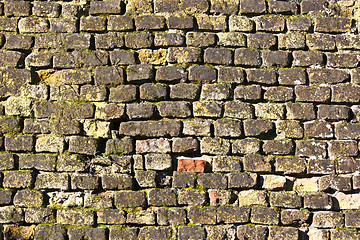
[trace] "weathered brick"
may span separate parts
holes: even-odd
[[[18,23],[18,19],[16,18],[0,18],[0,30],[3,31],[9,31],[16,32],[17,30]]]
[[[126,223],[138,224],[147,225],[154,225],[155,223],[155,216],[156,216],[154,211],[149,209],[150,210],[141,210],[134,212],[128,213]]]
[[[135,53],[131,51],[127,51],[115,49],[114,51],[110,52],[110,60],[113,65],[132,65],[136,63],[135,58]]]
[[[310,50],[319,50],[326,51],[335,50],[335,37],[331,35],[327,34],[313,33],[315,34],[308,34],[306,37],[306,44]]]
[[[315,2],[311,0],[305,0],[300,3],[301,13],[304,14],[308,13],[312,11],[319,11],[324,9],[326,1],[324,0],[317,1]]]
[[[78,225],[93,225],[94,223],[94,211],[90,210],[58,210],[57,213],[57,222],[61,224]]]
[[[267,88],[264,94],[264,99],[269,101],[276,102],[284,102],[289,101],[293,99],[293,89],[289,87],[270,87],[268,88]],[[243,90],[247,91],[252,88],[248,87]],[[254,99],[260,99],[260,97],[256,98]],[[260,91],[260,95],[261,97],[261,93]],[[246,93],[249,94],[249,92]]]
[[[192,116],[190,103],[186,102],[176,101],[178,102],[161,102],[157,104],[157,108],[159,112],[162,117],[175,118],[187,118]]]
[[[95,37],[95,45],[97,49],[110,49],[118,47],[122,47],[124,45],[124,41],[122,36],[120,34],[116,33],[108,33],[106,34],[96,34]],[[120,51],[118,52],[122,52],[124,51]],[[128,55],[131,55],[131,51],[130,54]],[[111,51],[110,55],[112,53]],[[124,57],[127,55],[123,54],[125,55]],[[119,64],[119,62],[116,63]]]
[[[204,188],[205,188],[226,189],[227,185],[227,177],[221,174],[217,173],[200,173],[198,174],[198,178],[197,180],[198,184]]]
[[[276,46],[277,42],[277,37],[274,35],[269,33],[259,34],[255,33],[257,34],[249,34],[248,37],[247,41],[248,47],[252,48],[265,49],[269,49]]]
[[[267,236],[268,228],[267,226],[257,225],[240,225],[238,226],[237,227],[237,237],[242,240],[248,239],[261,240],[265,240]]]
[[[258,103],[254,105],[255,107],[255,116],[259,118],[266,119],[283,119],[285,114],[285,107],[283,104],[277,103]]]
[[[284,67],[291,65],[290,52],[282,51],[262,51],[262,53],[263,65],[267,67],[275,66]]]
[[[349,18],[327,17],[323,17],[321,18],[316,18],[315,21],[315,28],[314,30],[317,32],[340,33],[345,32],[350,32],[351,30],[352,20]]]
[[[249,0],[241,0],[240,3],[240,13],[245,14],[255,14],[264,13],[266,10],[266,5],[265,0],[257,0],[253,1]]]
[[[144,15],[136,17],[135,21],[135,25],[137,30],[156,30],[163,29],[165,26],[165,18],[162,16]]]
[[[33,42],[33,38],[30,36],[23,35],[17,34],[10,34],[12,35],[7,35],[5,36],[6,40],[6,42],[4,46],[4,48],[9,49],[19,49],[28,50],[30,49]]]
[[[92,1],[90,2],[90,6],[89,13],[92,14],[120,14],[122,10],[122,7],[120,2],[111,0],[109,1],[100,2],[98,1]]]
[[[332,124],[329,123],[325,121],[312,121],[308,122],[305,122],[304,125],[304,132],[306,137],[321,138],[333,138],[334,134],[333,128]]]
[[[351,109],[347,106],[339,105],[318,105],[318,110],[317,114],[318,118],[328,120],[345,120],[349,118],[350,110]],[[349,92],[346,93],[350,94]]]
[[[240,173],[231,173],[227,175],[228,177],[228,187],[231,188],[237,188],[246,189],[255,187],[255,186],[257,182],[257,174],[253,173],[247,173],[244,172]]]
[[[138,237],[139,240],[156,239],[170,239],[173,234],[172,229],[171,227],[144,227],[140,229]]]
[[[148,204],[150,205],[157,206],[175,206],[177,203],[177,197],[174,190],[172,189],[151,189],[147,191],[148,200]]]
[[[53,173],[43,172],[39,174],[38,174],[36,178],[35,185],[35,189],[54,189],[67,190],[69,187],[69,177],[67,173]]]
[[[229,29],[232,33],[232,31],[251,32],[254,30],[255,25],[253,21],[253,20],[250,19],[244,16],[232,15],[229,18]]]
[[[334,140],[328,142],[329,146],[328,148],[329,154],[330,159],[335,159],[339,157],[356,156],[358,152],[357,142],[356,141],[348,140]]]
[[[343,140],[351,139],[358,140],[360,136],[359,137],[360,129],[360,124],[358,123],[354,123],[340,122],[335,124],[335,135],[337,139],[345,139]]]
[[[196,47],[170,47],[168,50],[168,52],[167,61],[173,63],[173,62],[184,63],[193,63],[200,62],[201,60],[201,49]]]
[[[158,84],[144,83],[146,84],[142,84],[139,89],[140,91],[140,98],[141,100],[154,101],[164,100],[166,98],[167,94],[167,86],[163,84]]]
[[[194,20],[192,16],[169,16],[167,23],[167,24],[169,28],[180,29],[192,29],[194,24]]]
[[[157,223],[160,225],[181,225],[186,223],[186,213],[184,209],[180,208],[172,208],[168,209],[164,208],[158,208],[157,211]]]
[[[43,203],[44,200],[43,195],[41,192],[34,191],[28,190],[20,190],[19,192],[18,190],[14,197],[13,202],[16,207],[29,207],[27,208],[34,207],[40,207]]]
[[[5,150],[10,151],[32,151],[34,147],[34,137],[30,135],[14,135],[12,136],[8,135],[10,136],[5,136]]]
[[[132,17],[130,16],[126,16],[112,15],[108,17],[108,30],[111,31],[124,31],[133,30],[134,28],[134,22]],[[100,4],[103,2],[99,2]],[[107,0],[106,2],[108,2]]]
[[[179,0],[172,0],[168,1],[160,0],[155,0],[154,3],[154,11],[155,13],[164,12],[174,12],[179,10]]]
[[[271,121],[267,120],[261,120],[258,119],[254,120],[245,120],[244,123],[244,130],[245,136],[255,136],[260,137],[265,136],[272,133],[274,130],[274,125]]]
[[[324,209],[322,210],[331,209],[332,207],[332,202],[331,197],[327,194],[307,194],[303,196],[304,200],[304,208],[317,209]]]
[[[127,228],[122,229],[114,228],[110,228],[109,230],[109,234],[110,240],[116,240],[114,239],[121,240],[137,240],[138,228],[134,227],[129,227]]]
[[[304,158],[296,157],[277,157],[276,156],[274,165],[275,167],[275,171],[280,172],[284,172],[284,174],[290,174],[303,173],[305,170],[305,160]]]
[[[133,186],[133,181],[131,176],[127,174],[115,173],[113,174],[105,174],[103,175],[101,180],[102,182],[102,187],[105,189],[113,190],[122,189],[131,189]]]
[[[19,208],[15,208],[14,206],[3,206],[5,207],[0,207],[0,222],[3,223],[19,223],[24,221],[24,214],[23,209]]]
[[[284,227],[272,226],[270,227],[269,228],[269,240],[289,240],[299,238],[300,234],[298,229],[294,227]]]
[[[352,68],[357,66],[359,62],[358,56],[352,53],[328,53],[327,56],[327,65],[328,67],[339,68]]]
[[[116,192],[115,196],[115,200],[114,202],[115,206],[119,208],[126,207],[135,207],[144,206],[146,203],[146,196],[144,191],[127,191],[124,190]]]
[[[180,2],[180,10],[181,10],[188,14],[200,13],[207,12],[210,6],[209,2],[206,0],[185,0]]]
[[[277,79],[276,72],[272,70],[267,70],[249,69],[251,70],[246,70],[247,78],[248,82],[251,83],[257,83],[271,85],[275,85],[277,81]]]
[[[334,102],[357,102],[360,100],[359,96],[360,90],[360,86],[351,84],[337,84],[339,85],[332,86],[332,96],[331,101]],[[345,81],[345,76],[344,74],[344,78],[340,79],[341,80]]]
[[[14,16],[29,16],[31,11],[31,4],[27,1],[17,1],[17,3],[15,4],[11,1],[5,1],[4,4],[4,11],[5,15],[9,17]]]
[[[327,228],[342,227],[344,224],[344,218],[342,213],[338,212],[332,212],[321,211],[314,213],[313,220],[313,226],[319,228]]]
[[[295,2],[287,2],[275,0],[272,0],[268,2],[269,8],[270,13],[281,13],[285,14],[290,13],[296,14],[298,10],[297,9],[297,3]]]
[[[301,196],[294,192],[271,192],[270,195],[270,206],[274,207],[293,208],[300,208],[302,205],[302,201]]]
[[[129,34],[125,35],[125,46],[129,48],[134,49],[148,48],[152,46],[153,42],[153,38],[151,34],[143,33],[140,33],[136,34]]]
[[[197,23],[200,30],[211,31],[224,31],[227,29],[227,25],[226,16],[221,15],[215,16],[211,16],[203,14],[200,14],[196,16]]]
[[[219,138],[203,138],[201,142],[200,147],[201,153],[210,154],[228,154],[230,150],[230,143],[228,140]]]
[[[214,122],[214,133],[216,137],[240,137],[242,134],[242,128],[241,121],[234,119],[219,119]]]
[[[278,36],[278,44],[280,49],[304,49],[305,47],[305,35],[300,33],[288,33],[286,34],[282,34]],[[279,2],[281,1],[276,1]]]
[[[252,208],[251,217],[251,222],[253,223],[271,225],[278,225],[280,219],[279,218],[279,213],[274,208],[258,207],[254,207]]]
[[[326,152],[327,147],[327,143],[323,141],[319,140],[300,140],[296,141],[296,156],[305,157],[309,157],[313,159],[325,159],[327,155],[327,150]]]
[[[127,102],[132,102],[136,100],[137,96],[137,87],[134,85],[120,85],[114,88],[110,88],[109,101],[112,102],[118,102],[122,103]]]
[[[251,154],[247,155],[246,154],[243,161],[244,169],[245,171],[256,172],[271,172],[271,165],[268,158],[261,155]]]
[[[232,144],[232,153],[235,154],[249,154],[258,153],[260,150],[260,140],[253,138],[247,138],[243,139],[236,139]]]
[[[285,27],[285,20],[283,16],[277,15],[271,15],[269,16],[262,16],[258,17],[255,19],[257,32],[258,31],[275,32],[280,32],[284,31]]]
[[[287,113],[287,117],[288,119],[305,120],[311,120],[315,119],[315,114],[314,105],[311,103],[287,103],[286,105]]]
[[[18,23],[18,25],[20,33],[45,33],[49,31],[49,24],[48,20],[44,18],[31,17],[27,17],[25,18],[21,18]]]
[[[288,139],[283,139],[279,140],[265,140],[263,144],[263,151],[267,154],[286,155],[292,153],[294,145],[292,140]]]
[[[199,224],[215,224],[216,222],[216,210],[213,208],[205,208],[195,207],[191,207],[188,212],[188,214],[187,216],[190,222],[190,223]]]
[[[259,67],[261,64],[260,51],[253,49],[244,48],[240,48],[235,50],[234,60],[234,64],[237,65],[249,67]]]
[[[37,155],[29,154],[20,154],[22,155],[18,155],[19,159],[18,162],[20,170],[21,169],[34,169],[42,171],[53,171],[55,170],[56,156],[48,154],[45,155],[41,154]]]
[[[204,61],[205,63],[216,64],[231,65],[232,61],[232,52],[230,49],[220,48],[207,48],[204,52]]]
[[[84,238],[95,238],[101,240],[105,240],[106,238],[106,233],[105,228],[90,228],[92,227],[85,228],[82,227],[78,228],[72,228],[68,230],[68,232],[69,240],[72,240]]]

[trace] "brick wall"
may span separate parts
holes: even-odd
[[[318,240],[360,239],[360,174],[359,146],[360,134],[360,48],[359,25],[360,5],[359,1],[271,0],[111,0],[100,1],[65,0],[61,1],[0,1],[0,239],[73,240],[191,239]]]

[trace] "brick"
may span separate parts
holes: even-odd
[[[108,17],[108,27],[107,27],[109,31],[124,31],[133,30],[134,28],[134,22],[132,17],[130,16],[126,16],[120,15],[122,16],[116,15],[112,15]],[[102,3],[100,2],[99,2],[100,4]],[[106,2],[108,2],[107,0]]]
[[[154,3],[154,11],[155,13],[164,12],[174,12],[179,10],[179,0],[172,0],[168,1],[160,0],[155,0]]]
[[[235,32],[231,32],[227,33],[218,33],[216,34],[218,38],[218,45],[223,46],[232,47],[230,46],[239,47],[245,47],[246,43],[246,37],[244,34]]]
[[[168,19],[167,24],[169,28],[180,29],[192,29],[194,24],[194,20],[192,16],[170,16]]]
[[[155,33],[154,41],[154,45],[158,47],[181,46],[185,42],[185,38],[181,34],[175,33]]]
[[[234,119],[219,119],[214,122],[214,127],[215,133],[214,133],[216,137],[239,137],[243,134],[242,133],[241,121]]]
[[[248,239],[261,240],[265,240],[267,236],[268,228],[267,226],[257,225],[240,225],[238,226],[237,227],[237,237],[242,240]]]
[[[341,139],[345,140],[352,139],[356,140],[359,138],[360,124],[358,123],[354,123],[340,122],[335,124],[335,135],[337,139]]]
[[[102,187],[105,189],[113,190],[122,189],[130,189],[133,187],[133,183],[132,178],[131,176],[127,174],[114,173],[112,174],[105,174],[103,175],[101,180],[102,182]]]
[[[175,121],[168,120],[164,121],[154,121],[140,122],[142,121],[134,122],[124,122],[120,124],[120,134],[122,134],[132,136],[140,136],[157,137],[176,136],[180,135],[181,126],[181,122],[179,121]]]
[[[246,101],[256,101],[261,99],[262,95],[262,90],[261,86],[257,85],[243,86],[240,85],[236,87],[234,91],[234,95],[235,99],[238,99]],[[272,98],[265,92],[266,98],[268,99]],[[284,91],[284,95],[285,93],[286,95],[286,91]],[[281,95],[283,92],[283,91],[281,91]]]
[[[64,19],[58,18],[56,19],[49,19],[50,29],[49,31],[53,33],[73,33],[78,31],[78,29],[77,22],[73,19]],[[54,40],[56,44],[52,44],[55,45],[51,47],[59,47],[61,39],[56,39],[58,40]]]
[[[41,207],[44,201],[43,194],[40,192],[28,190],[19,190],[21,191],[17,191],[14,197],[13,201],[15,206],[18,207],[26,207],[30,208],[31,207]]]
[[[198,152],[199,150],[199,143],[197,139],[190,137],[186,137],[188,138],[174,138],[173,140],[172,147],[172,151],[175,153],[189,153]]]
[[[25,59],[25,66],[32,67],[49,67],[52,63],[52,56],[46,53],[45,54],[39,53],[30,53]]]
[[[137,238],[137,236],[138,228],[134,227],[127,227],[129,228],[120,229],[114,228],[110,228],[109,231],[109,236],[111,240],[117,239],[122,240],[136,240]]]
[[[80,136],[71,136],[69,140],[69,151],[71,152],[90,155],[95,155],[95,154],[97,150],[97,139],[88,137]]]
[[[66,232],[66,228],[61,226],[62,225],[38,225],[35,229],[34,239],[38,240],[43,239],[49,239],[53,238],[57,239],[62,240],[66,239],[67,235]]]
[[[245,120],[244,123],[244,130],[245,136],[254,136],[260,137],[265,136],[269,134],[274,131],[274,126],[272,122],[268,120],[260,120],[256,119],[258,120]]]
[[[120,103],[131,102],[135,101],[137,98],[137,87],[134,85],[121,85],[114,88],[110,88],[109,101],[112,102]]]
[[[326,191],[330,190],[337,191],[351,191],[352,189],[352,185],[351,176],[347,175],[339,175],[335,176],[324,176],[320,177],[319,182],[319,187],[321,191]]]
[[[257,31],[276,32],[283,32],[285,28],[285,21],[284,17],[277,15],[272,15],[268,16],[262,16],[258,17],[255,19],[256,27]]]
[[[38,224],[49,223],[53,221],[54,221],[54,213],[53,209],[45,208],[29,208],[25,213],[25,222],[28,223],[34,223]]]
[[[329,145],[328,150],[330,159],[335,159],[339,157],[345,157],[352,156],[356,156],[358,152],[357,142],[356,141],[348,140],[333,140],[328,143]]]
[[[4,117],[0,118],[0,131],[1,133],[16,132],[20,132],[21,130],[21,122],[19,119],[13,118]]]
[[[242,159],[238,157],[222,156],[217,156],[213,158],[213,170],[216,172],[232,172],[241,171],[242,167],[241,168]]]
[[[219,224],[219,222],[230,223],[247,223],[249,220],[250,210],[249,208],[245,208],[225,207],[219,207],[217,211],[217,220]]]
[[[89,13],[92,14],[120,14],[122,10],[122,7],[120,2],[111,0],[111,1],[100,2],[96,1],[92,1],[90,2],[90,6]]]
[[[193,113],[195,117],[221,117],[222,113],[222,109],[223,109],[222,105],[216,102],[204,101],[200,101],[198,102],[193,102]]]
[[[95,47],[98,49],[111,49],[116,48],[123,47],[124,43],[123,37],[119,33],[115,33],[109,32],[111,33],[101,34],[95,34]],[[112,53],[113,52],[109,53],[112,54]]]
[[[350,102],[348,103],[354,102],[358,102],[359,100],[360,86],[351,84],[339,84],[335,86],[332,86],[332,96],[331,101],[339,103],[340,102]],[[341,79],[344,80],[345,78]]]
[[[30,135],[14,135],[12,136],[8,135],[10,136],[5,136],[5,150],[8,151],[32,151],[34,148],[34,137]]]
[[[334,134],[333,127],[330,123],[323,121],[311,121],[309,122],[305,122],[304,125],[304,132],[306,137],[321,138],[333,138]]]
[[[146,83],[142,85],[141,85],[139,89],[140,91],[140,98],[141,100],[154,101],[164,100],[166,98],[167,94],[167,89],[166,85],[162,84],[156,84]]]
[[[106,238],[106,233],[104,228],[92,228],[88,227],[90,228],[72,228],[68,230],[69,240],[72,240],[84,238],[95,238],[101,240],[105,240]]]
[[[135,58],[135,54],[134,52],[121,50],[115,49],[114,51],[110,52],[110,60],[113,65],[133,65],[136,63]]]
[[[285,174],[290,174],[303,173],[305,170],[305,160],[304,158],[296,157],[287,157],[283,156],[285,157],[279,157],[275,158],[275,162],[274,164],[276,173],[277,172],[282,172]]]
[[[284,102],[289,101],[293,99],[293,89],[289,87],[268,87],[264,94],[264,99],[269,101],[276,102]],[[247,89],[245,88],[247,90],[250,88],[248,87]],[[257,98],[258,99],[261,97]]]
[[[219,14],[221,13],[230,15],[233,14],[237,14],[239,5],[239,2],[234,2],[230,0],[211,0],[211,5],[210,12],[214,13]]]
[[[34,169],[42,171],[54,171],[55,169],[55,164],[57,159],[56,156],[48,154],[45,155],[41,154],[37,155],[31,154],[22,154],[17,156],[19,157],[19,161],[18,159],[19,169]]]
[[[298,10],[297,9],[297,3],[295,2],[288,2],[273,0],[272,0],[268,2],[269,8],[269,12],[271,13],[275,13],[292,14],[290,13],[296,14]]]
[[[107,91],[106,87],[102,86],[84,85],[80,87],[80,98],[84,101],[90,101],[94,102],[99,101],[105,101],[107,98]]]
[[[325,142],[318,140],[300,140],[296,141],[296,156],[305,157],[309,157],[313,159],[325,159],[327,155],[327,146],[326,142]]]
[[[28,188],[32,186],[32,172],[30,171],[9,171],[3,173],[3,187],[6,188]]]
[[[222,154],[224,155],[229,153],[230,149],[230,143],[228,140],[220,138],[203,138],[201,141],[200,145],[200,149],[202,154],[212,154],[217,155]]]
[[[213,208],[209,208],[191,207],[188,212],[188,214],[187,216],[190,222],[190,223],[197,224],[215,224],[216,222],[216,210]]]
[[[302,198],[297,193],[293,192],[271,192],[270,195],[270,206],[274,207],[291,208],[300,208],[302,205]]]
[[[357,232],[356,232],[349,230],[331,229],[330,231],[331,235],[331,239],[333,240],[337,240],[344,239],[354,240],[360,237],[360,234]]]
[[[326,1],[324,0],[322,0],[314,2],[310,0],[305,0],[300,3],[301,13],[301,14],[305,14],[310,12],[313,11],[318,11],[323,10]]]
[[[320,52],[316,51],[294,51],[293,54],[294,62],[293,60],[293,65],[296,66],[304,67],[314,65],[319,65],[324,64],[324,54]]]
[[[204,52],[204,61],[205,63],[216,64],[231,65],[232,61],[232,52],[230,49],[220,48],[207,48]]]
[[[293,152],[294,145],[292,140],[288,139],[282,139],[280,140],[265,140],[263,144],[263,151],[267,154],[284,155],[289,154]]]
[[[252,69],[250,70],[246,70],[247,78],[248,82],[251,83],[257,83],[271,85],[275,85],[277,81],[277,79],[276,72],[272,70],[264,70]]]
[[[236,139],[232,144],[232,153],[235,154],[249,154],[258,153],[260,150],[260,140],[253,138],[247,138],[243,139]]]
[[[286,186],[286,181],[287,181],[286,177],[275,175],[263,175],[261,176],[262,188],[263,188],[267,190],[284,190]]]
[[[285,114],[285,107],[283,104],[277,103],[258,103],[254,105],[255,107],[255,116],[259,118],[266,119],[283,119]]]
[[[315,213],[314,214],[313,219],[313,223],[314,227],[322,228],[326,228],[341,227],[344,225],[344,218],[342,213],[338,212],[330,212],[320,211]]]
[[[345,120],[349,118],[350,109],[348,106],[338,105],[319,105],[318,108],[318,113],[317,111],[318,118],[328,120]]]
[[[300,33],[288,33],[286,34],[280,34],[278,37],[278,41],[279,49],[304,49],[305,47],[305,35]],[[278,1],[276,2],[280,2],[282,1]]]
[[[239,205],[240,207],[249,206],[267,206],[268,204],[266,199],[267,195],[266,191],[262,190],[242,190],[244,191],[240,191],[238,197],[239,201]]]
[[[229,18],[229,29],[232,33],[233,31],[248,32],[252,32],[254,29],[255,25],[253,21],[254,20],[249,19],[248,17],[236,15],[231,15]]]
[[[61,224],[78,225],[93,225],[94,223],[94,211],[90,210],[58,210],[57,213],[57,222]]]
[[[314,107],[312,103],[286,103],[287,114],[287,118],[289,119],[302,120],[311,120],[315,119],[315,114]]]
[[[26,36],[18,34],[11,34],[13,35],[8,35],[4,38],[6,38],[6,42],[4,46],[4,48],[9,49],[19,49],[28,50],[30,49],[33,42],[33,38],[30,36]]]
[[[144,227],[140,229],[138,237],[139,240],[154,239],[170,239],[173,234],[172,229],[171,227]]]
[[[260,207],[254,207],[252,208],[251,217],[251,222],[253,223],[271,225],[278,225],[279,221],[279,213],[277,213],[276,209],[272,208]]]
[[[322,193],[324,194],[308,194],[304,195],[304,208],[317,209],[322,209],[324,210],[333,208],[332,207],[332,201],[330,196],[326,194]]]
[[[360,46],[359,46],[358,42],[359,36],[351,34],[348,34],[344,35],[338,35],[335,37],[336,45],[338,49],[343,50],[359,49]]]
[[[224,31],[227,29],[227,25],[226,16],[218,15],[220,16],[211,16],[203,14],[200,14],[196,16],[197,23],[200,30],[211,31]]]
[[[9,1],[5,1],[4,4],[4,11],[5,15],[9,17],[14,16],[29,16],[31,11],[31,4],[27,1],[17,1],[17,4],[13,4],[13,2]]]
[[[188,14],[198,13],[202,13],[207,12],[210,6],[209,7],[209,2],[206,0],[184,0],[183,2],[182,0],[179,6],[181,10]]]
[[[98,176],[94,176],[87,174],[81,174],[77,175],[77,174],[71,176],[71,189],[77,190],[86,189],[94,189],[98,188],[99,184],[99,178]]]
[[[205,205],[207,201],[206,200],[206,192],[199,190],[183,189],[178,190],[179,204],[190,205],[197,205],[202,206],[200,205]]]
[[[12,206],[6,206],[4,207],[0,207],[0,222],[3,223],[19,223],[24,221],[24,214],[22,209],[20,208],[16,208]]]
[[[0,155],[0,169],[1,171],[6,170],[11,170],[15,168],[15,162],[14,155],[5,153],[1,154]]]
[[[255,14],[264,13],[266,10],[266,5],[265,0],[257,0],[253,1],[249,0],[241,0],[240,3],[240,13],[245,14]]]
[[[309,102],[326,102],[331,99],[330,98],[330,89],[329,87],[325,87],[319,86],[320,87],[314,86],[296,86],[295,89],[296,98],[298,101]]]
[[[18,19],[14,18],[0,18],[0,26],[1,24],[0,30],[3,31],[7,31],[16,32],[17,30],[18,23]]]
[[[173,189],[151,189],[147,191],[148,200],[148,204],[150,205],[157,206],[175,206],[177,203],[177,197]]]
[[[199,173],[198,176],[197,183],[204,188],[211,188],[222,189],[226,189],[227,185],[227,180],[226,176],[223,175],[218,173]]]
[[[24,55],[22,53],[14,51],[2,51],[0,57],[0,63],[4,66],[12,67],[16,67],[22,64],[24,64],[23,63],[22,59]]]
[[[38,174],[36,178],[35,185],[35,189],[54,189],[67,190],[69,187],[69,177],[67,173],[53,173],[43,172],[39,174]]]
[[[260,52],[258,50],[245,48],[240,48],[235,50],[234,59],[234,64],[237,65],[248,67],[259,67],[261,64]]]
[[[156,216],[153,210],[138,210],[140,211],[133,212],[128,214],[126,223],[138,224],[147,225],[151,225],[155,224],[155,216]]]
[[[310,50],[319,50],[326,51],[335,50],[335,37],[331,35],[325,34],[315,33],[313,34],[308,34],[306,37],[306,44]]]
[[[252,188],[256,186],[257,180],[257,174],[255,173],[248,173],[242,172],[240,173],[232,173],[228,174],[228,187],[230,188],[234,188],[239,189],[237,188],[245,189]]]
[[[318,32],[338,33],[343,33],[352,31],[351,30],[352,20],[349,18],[328,17],[327,17],[324,17],[320,18],[316,18],[315,21],[315,31]]]
[[[117,208],[128,207],[136,207],[145,206],[147,201],[146,200],[146,196],[144,191],[129,191],[124,190],[116,192],[115,197],[114,203]]]
[[[262,53],[263,65],[267,67],[275,66],[284,67],[291,65],[290,52],[280,51],[263,51]]]
[[[61,5],[57,3],[47,2],[43,2],[35,1],[33,7],[33,13],[35,16],[44,17],[54,18],[59,17],[60,13],[60,9]]]
[[[270,165],[269,159],[263,156],[254,154],[248,154],[250,155],[245,155],[243,162],[243,166],[245,171],[256,172],[271,172],[271,163]]]
[[[339,68],[352,68],[357,66],[359,62],[358,56],[354,54],[350,53],[328,53],[327,56],[327,65],[328,67]]]
[[[175,172],[174,171],[173,176],[172,186],[176,188],[194,187],[195,185],[195,177],[196,177],[195,173],[189,172]]]
[[[162,16],[144,15],[136,17],[135,22],[135,26],[137,30],[156,30],[163,29],[165,26],[165,18]]]
[[[294,227],[282,227],[272,226],[270,227],[269,228],[269,240],[289,240],[299,238],[300,234],[298,229]]]
[[[68,34],[64,36],[63,42],[65,47],[69,49],[74,49],[89,48],[90,46],[90,41],[91,35],[89,34],[82,34],[74,33],[72,34]],[[55,66],[55,63],[54,64]]]
[[[149,48],[152,46],[153,42],[153,38],[151,34],[144,33],[141,33],[137,34],[129,34],[125,35],[125,46],[129,48],[134,49]]]
[[[175,118],[187,118],[192,116],[190,103],[177,101],[178,102],[162,102],[157,104],[157,108],[159,112],[162,117]]]
[[[269,33],[266,33],[262,34],[249,34],[247,39],[248,47],[252,48],[265,49],[269,49],[276,46],[277,42],[277,39],[275,35]]]
[[[185,81],[187,78],[187,74],[186,70],[181,67],[165,66],[167,67],[160,67],[156,72],[156,78],[155,76],[156,81],[163,82],[176,82]]]
[[[211,67],[203,66],[191,66],[189,69],[189,79],[191,82],[204,83],[211,83],[216,81],[216,78],[217,74],[215,69]]]
[[[31,17],[27,17],[25,18],[21,18],[18,23],[19,31],[21,33],[45,33],[49,31],[49,21],[43,18]]]
[[[172,159],[170,155],[168,154],[161,154],[153,153],[151,154],[147,154],[145,157],[145,168],[148,170],[168,170],[172,169]]]
[[[129,0],[126,5],[126,13],[133,13],[131,14],[138,13],[136,14],[143,13],[149,13],[153,11],[152,1],[150,0]]]
[[[201,49],[196,47],[170,47],[168,50],[168,52],[167,61],[171,63],[175,62],[180,63],[193,63],[200,62],[201,60]]]
[[[139,153],[169,153],[171,150],[170,146],[170,142],[168,140],[161,138],[159,139],[154,139],[140,140],[136,140],[136,152]]]
[[[210,129],[211,123],[206,121],[192,120],[188,120],[183,122],[183,134],[187,135],[206,136],[210,136]]]

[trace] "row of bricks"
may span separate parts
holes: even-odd
[[[268,6],[268,12],[273,13],[295,14],[299,12],[299,6],[301,9],[300,14],[305,14],[311,11],[321,10],[325,5],[325,1],[319,1],[315,4],[311,1],[307,0],[298,5],[296,2],[288,2],[273,0],[267,2],[264,0],[251,1],[247,0],[237,1],[205,0],[196,1],[192,0],[185,0],[180,2],[179,0],[153,0],[142,1],[140,5],[135,0],[131,0],[125,3],[121,1],[90,1],[90,5],[85,5],[81,3],[76,4],[72,3],[68,4],[66,3],[46,2],[36,1],[32,3],[28,1],[20,1],[15,5],[10,1],[5,1],[0,3],[0,15],[4,15],[8,17],[13,16],[28,16],[32,15],[42,17],[59,17],[61,13],[65,17],[73,17],[78,16],[80,12],[85,10],[89,14],[96,15],[115,14],[132,13],[171,13],[181,11],[189,14],[196,13],[206,13],[208,12],[218,14],[257,14],[266,13]]]
[[[152,227],[139,227],[115,228],[79,228],[75,227],[66,229],[63,225],[40,225],[34,229],[32,226],[27,226],[17,227],[13,225],[4,228],[4,232],[11,236],[17,236],[16,232],[19,228],[25,232],[30,229],[34,230],[34,240],[48,239],[55,236],[60,240],[68,239],[73,240],[84,238],[88,238],[92,240],[136,240],[159,239],[168,240],[172,239],[183,240],[193,239],[194,233],[198,240],[234,239],[235,235],[240,240],[252,239],[261,240],[297,240],[301,239],[318,240],[339,240],[348,239],[355,240],[360,237],[358,232],[343,228],[339,229],[325,229],[311,228],[307,231],[302,230],[292,227],[265,226],[263,225],[247,224],[249,225],[224,225],[210,226],[212,225],[200,226],[191,225],[183,226],[179,226],[176,228],[160,226]]]

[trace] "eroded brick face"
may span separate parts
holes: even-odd
[[[71,240],[85,239],[102,240],[164,240],[214,239],[245,240],[327,240],[360,239],[360,192],[360,102],[360,1],[320,0],[78,0],[55,1],[0,0],[0,239]]]

